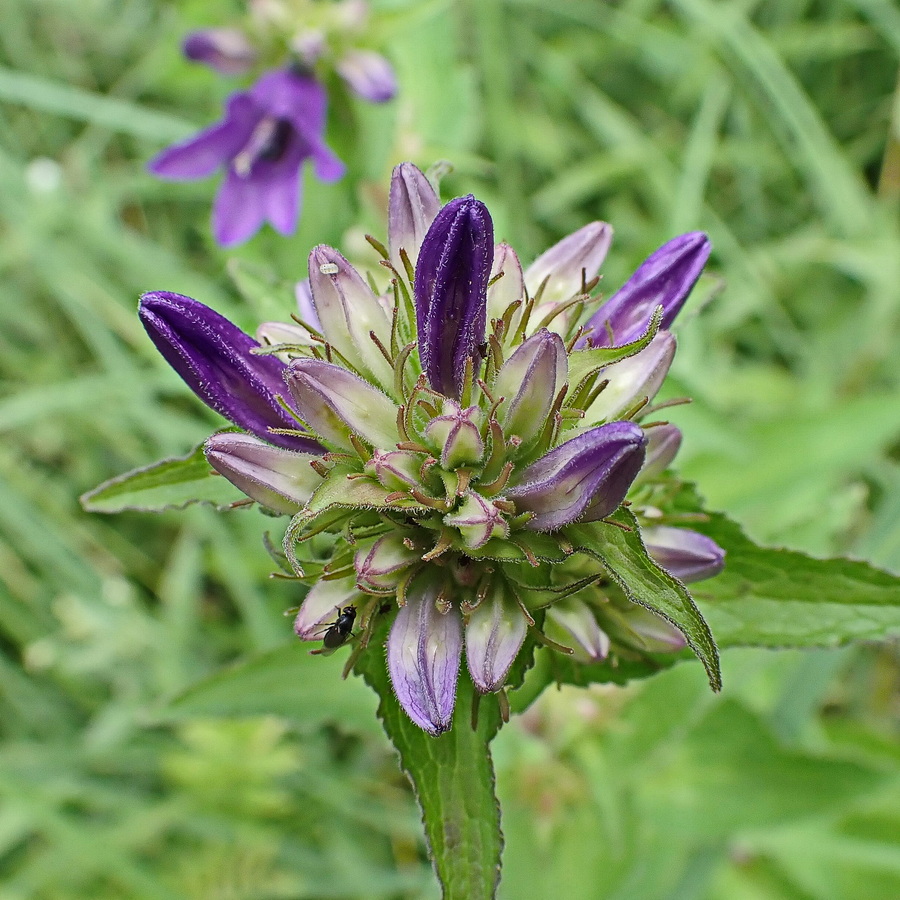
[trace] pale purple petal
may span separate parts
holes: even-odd
[[[568,597],[553,604],[547,611],[544,629],[548,637],[564,646],[570,647],[574,651],[573,658],[581,662],[590,663],[600,662],[607,657],[610,647],[610,640],[607,634],[601,629],[591,608],[578,597]]]
[[[395,96],[397,89],[396,79],[393,68],[386,58],[380,54],[366,50],[349,50],[337,63],[336,70],[352,90],[363,99],[376,103],[388,102]]]
[[[658,306],[663,306],[662,328],[668,328],[680,310],[707,262],[711,249],[707,235],[701,232],[691,232],[675,238],[658,249],[645,260],[622,288],[607,301],[586,323],[586,327],[591,329],[588,337],[594,346],[621,346],[637,339],[646,331],[653,313]]]
[[[698,581],[716,576],[725,566],[725,551],[711,538],[692,530],[667,526],[655,526],[642,528],[642,535],[646,549],[655,562],[685,583]]]
[[[283,382],[285,363],[270,355],[256,355],[251,352],[259,344],[222,316],[196,300],[170,292],[150,292],[141,297],[139,316],[148,334],[162,355],[195,393],[210,407],[237,425],[278,446],[315,453],[323,450],[315,441],[289,435],[272,434],[271,428],[297,428],[297,422],[281,407],[276,398],[288,395]]]
[[[388,228],[390,260],[399,273],[404,273],[404,268],[400,255],[400,248],[404,249],[413,267],[417,264],[421,244],[441,206],[440,201],[433,187],[424,174],[412,163],[404,162],[394,168],[391,181],[389,200]]]
[[[665,424],[646,429],[646,433],[648,440],[645,463],[639,476],[640,480],[653,478],[666,470],[675,458],[682,442],[682,433],[675,425]]]
[[[304,640],[320,640],[329,624],[335,621],[342,607],[355,604],[365,598],[357,588],[355,578],[351,577],[331,580],[320,580],[311,588],[303,602],[294,623],[294,630],[298,637]]]
[[[400,609],[390,631],[387,643],[388,672],[398,701],[413,722],[432,736],[439,736],[451,728],[462,647],[462,623],[458,612],[454,607],[444,615],[436,609],[437,590],[434,586],[420,587],[409,594],[407,604]]]
[[[299,317],[307,324],[316,329],[320,329],[320,324],[313,299],[309,279],[305,278],[295,284],[295,295],[297,303]]]
[[[319,455],[302,453],[272,446],[251,435],[221,432],[210,437],[204,447],[206,458],[213,468],[251,498],[269,509],[288,515],[296,513],[305,505],[312,493],[321,483],[321,478],[309,465]]]
[[[547,250],[532,263],[524,273],[525,284],[531,297],[535,296],[542,283],[547,282],[541,297],[541,305],[563,302],[580,292],[583,280],[590,281],[597,275],[610,247],[613,231],[609,224],[597,221],[589,224],[567,236]]]
[[[528,623],[522,610],[512,598],[506,596],[499,582],[495,588],[476,608],[469,616],[465,631],[467,665],[473,681],[478,690],[484,693],[495,691],[502,687],[511,666],[521,648],[527,633]]]
[[[213,232],[217,243],[224,247],[231,247],[246,241],[258,231],[266,219],[265,201],[258,184],[254,179],[241,177],[230,167],[225,178],[217,193],[213,208]]]
[[[542,532],[555,530],[580,518],[586,521],[600,519],[610,514],[620,505],[644,461],[646,439],[641,428],[631,422],[621,421],[598,426],[550,451],[518,475],[516,485],[505,492],[520,511],[531,511],[535,515],[525,524],[528,529]]]
[[[644,398],[651,400],[655,397],[667,375],[676,351],[676,340],[670,332],[660,331],[646,348],[635,355],[622,360],[603,370],[601,377],[608,380],[608,384],[586,412],[585,421],[591,423],[603,420],[613,420]]]
[[[486,290],[493,258],[493,225],[489,212],[483,203],[469,195],[450,202],[439,211],[423,242],[418,260],[414,287],[419,351],[423,368],[431,386],[448,397],[458,398],[467,360],[474,357],[485,336],[486,312]]]
[[[501,318],[509,306],[516,301],[523,300],[525,291],[523,270],[515,252],[508,244],[501,242],[495,246],[490,279],[493,283],[488,287],[487,294],[488,320]]]

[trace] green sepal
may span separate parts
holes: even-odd
[[[649,556],[642,542],[637,522],[630,510],[622,507],[609,518],[622,528],[600,522],[569,526],[565,529],[566,537],[579,549],[595,557],[624,592],[626,598],[658,614],[681,631],[694,653],[704,665],[712,689],[717,692],[721,687],[721,675],[717,648],[710,629],[690,594],[682,583],[656,564]]]
[[[218,475],[207,462],[202,443],[185,456],[169,458],[110,479],[80,497],[81,506],[88,512],[115,513],[130,510],[149,512],[159,512],[182,509],[194,503],[210,504],[221,510],[228,508],[234,503],[247,498],[225,478]]]
[[[578,350],[571,353],[568,358],[568,367],[569,395],[573,394],[587,377],[603,368],[619,361],[633,356],[645,348],[655,337],[660,327],[662,316],[662,310],[659,306],[652,316],[646,332],[638,339],[621,347]]]
[[[572,552],[564,550],[557,539],[550,535],[533,532],[517,531],[508,538],[492,538],[479,548],[470,548],[459,542],[458,550],[475,559],[487,559],[499,561],[511,561],[518,562],[528,560],[530,554],[539,561],[550,562],[563,562]]]

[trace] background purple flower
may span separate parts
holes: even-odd
[[[207,177],[223,167],[227,170],[213,208],[213,230],[217,242],[223,246],[232,246],[247,240],[268,220],[279,233],[290,234],[295,230],[299,212],[302,165],[306,159],[312,159],[317,177],[328,182],[341,178],[344,165],[326,145],[323,136],[327,98],[323,87],[315,78],[286,69],[265,73],[249,91],[232,94],[227,101],[224,119],[190,139],[165,150],[149,163],[150,172],[160,177],[173,180],[191,180]]]

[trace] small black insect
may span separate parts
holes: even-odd
[[[356,607],[349,605],[340,609],[337,619],[328,625],[323,636],[323,649],[330,650],[342,646],[351,636],[357,613]]]

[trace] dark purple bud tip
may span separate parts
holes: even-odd
[[[414,289],[419,349],[424,371],[432,387],[450,398],[459,398],[467,359],[473,358],[485,335],[487,290],[494,250],[493,223],[485,205],[470,195],[451,201],[439,211],[422,243],[416,268]]]
[[[646,331],[653,313],[658,306],[664,307],[661,328],[667,329],[683,305],[707,262],[712,247],[707,235],[701,232],[689,232],[673,239],[654,252],[642,263],[624,286],[605,303],[588,321],[589,337],[594,346],[621,346],[637,339]]]
[[[314,441],[300,437],[272,433],[272,429],[298,428],[298,424],[278,402],[277,397],[287,394],[283,379],[285,364],[272,355],[254,355],[251,351],[261,345],[227,319],[203,304],[186,296],[165,292],[150,292],[142,296],[139,307],[139,316],[145,329],[158,350],[192,390],[211,408],[235,424],[275,445],[304,452],[321,453],[323,448]]]
[[[505,492],[520,510],[534,512],[526,527],[539,532],[553,531],[576,520],[595,521],[611,514],[621,503],[644,462],[646,438],[641,428],[632,422],[616,421],[592,429],[550,451],[522,472],[515,487]]]

